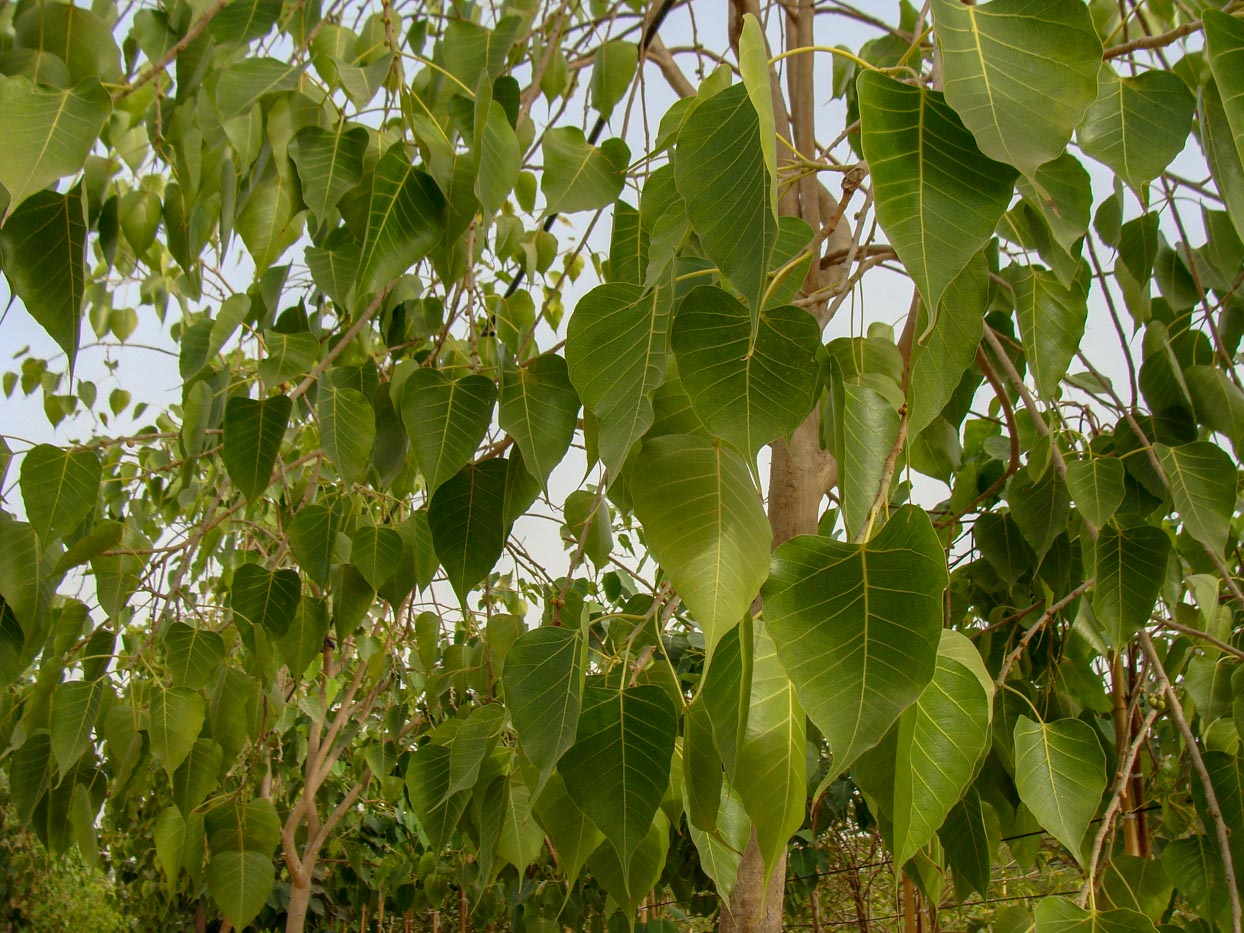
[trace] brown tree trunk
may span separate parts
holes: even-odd
[[[311,892],[310,877],[303,878],[295,877],[292,882],[285,929],[286,933],[301,933],[304,929],[308,912]]]
[[[775,933],[782,929],[786,860],[785,852],[780,856],[767,888],[764,884],[764,865],[754,828],[743,855],[728,911],[723,907],[718,928],[721,933]]]

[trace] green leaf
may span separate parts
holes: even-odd
[[[480,136],[479,151],[479,167],[475,182],[475,193],[486,216],[494,214],[502,207],[518,179],[521,161],[521,154],[518,139],[500,103],[492,101]]]
[[[506,703],[524,754],[546,776],[575,741],[584,686],[585,642],[576,631],[563,628],[537,628],[521,635],[506,656],[503,681]]]
[[[629,885],[631,855],[647,834],[668,784],[676,731],[676,713],[666,691],[655,684],[622,689],[590,687],[585,690],[575,743],[560,759],[559,770],[572,797],[603,834],[620,859],[623,877]]]
[[[709,285],[694,288],[679,304],[673,327],[673,346],[679,362],[679,373],[697,415],[711,431],[753,458],[762,446],[793,432],[812,408],[819,375],[816,353],[820,345],[820,330],[813,316],[791,305],[763,310],[756,338],[753,344],[751,317],[746,307],[724,290]]]
[[[379,291],[422,259],[443,237],[445,226],[445,198],[430,175],[415,168],[401,143],[388,149],[376,164],[368,208],[366,233],[355,282],[355,292],[361,302],[363,296]]]
[[[950,0],[934,0],[933,9],[935,30],[940,50],[945,97],[971,131],[981,152],[996,161],[1009,163],[1031,178],[1040,166],[1061,155],[1087,107],[1096,99],[1102,47],[1088,8],[1078,0],[998,0],[977,6]]]
[[[893,829],[895,864],[904,864],[924,847],[934,836],[975,775],[980,760],[989,747],[994,685],[975,647],[963,634],[943,629],[934,677],[913,706],[904,711],[899,720],[896,747]]]
[[[297,573],[291,570],[269,572],[258,564],[248,562],[235,571],[231,588],[231,605],[235,618],[261,627],[272,636],[279,637],[284,634],[297,611],[302,586]],[[312,506],[297,515],[322,507]],[[300,521],[295,515],[294,525]]]
[[[1068,489],[1078,509],[1085,519],[1095,527],[1102,528],[1123,501],[1125,490],[1125,472],[1121,459],[1096,457],[1090,460],[1068,462],[1067,477]]]
[[[450,775],[447,796],[451,796],[459,791],[473,788],[478,778],[481,766],[498,741],[504,724],[504,709],[499,705],[492,704],[475,708],[455,733],[450,748]]]
[[[1107,634],[1116,650],[1126,645],[1134,632],[1147,623],[1165,577],[1170,540],[1161,529],[1146,525],[1121,530],[1104,526],[1096,543],[1095,580],[1092,603],[1094,615]]]
[[[34,84],[25,77],[0,77],[0,123],[7,129],[0,137],[0,183],[8,193],[9,199],[3,215],[6,227],[10,216],[30,196],[63,177],[77,174],[83,166],[112,110],[111,97],[97,78],[89,78],[71,88],[62,90]]]
[[[1149,918],[1135,911],[1122,909],[1103,911],[1081,908],[1071,898],[1048,896],[1038,901],[1035,912],[1036,933],[1157,933],[1157,929]]]
[[[1168,843],[1162,853],[1161,862],[1169,878],[1197,915],[1211,921],[1218,930],[1230,926],[1230,907],[1222,862],[1214,843],[1206,835],[1195,835]]]
[[[1015,782],[1020,798],[1044,828],[1058,839],[1078,861],[1082,861],[1081,845],[1106,787],[1106,757],[1092,727],[1077,719],[1063,719],[1050,723],[1036,722],[1020,714],[1014,728],[1015,762]]]
[[[470,797],[465,792],[446,797],[450,776],[451,749],[439,745],[427,744],[417,749],[410,758],[406,775],[406,785],[412,808],[433,852],[439,853],[455,829]]]
[[[1236,504],[1237,469],[1230,456],[1217,446],[1209,442],[1200,441],[1175,447],[1156,444],[1155,451],[1169,481],[1174,504],[1186,530],[1215,554],[1221,554],[1225,549]]]
[[[834,756],[833,771],[840,774],[864,751],[880,741],[904,709],[917,700],[934,675],[943,616],[943,595],[948,579],[944,551],[924,510],[903,506],[873,539],[857,546],[809,534],[785,542],[774,554],[770,579],[762,591],[768,628],[807,715],[826,737]]]
[[[577,427],[580,404],[578,396],[571,384],[565,358],[547,352],[519,367],[504,366],[501,375],[498,421],[501,428],[513,436],[522,454],[524,465],[546,493],[550,474],[565,455]]]
[[[277,0],[231,0],[211,20],[208,31],[217,43],[245,43],[264,37],[281,16],[282,4]]]
[[[779,236],[770,171],[764,148],[772,142],[762,137],[760,120],[745,85],[735,85],[699,104],[681,129],[674,160],[677,187],[686,202],[686,210],[706,256],[717,265],[728,280],[747,300],[751,319],[755,321],[761,309],[770,259]]]
[[[301,78],[301,70],[299,66],[272,58],[252,57],[233,64],[222,70],[216,91],[216,102],[219,109],[222,123],[244,114],[263,98],[277,93],[297,89]]]
[[[1018,187],[1025,200],[1034,208],[1049,227],[1056,243],[1073,256],[1079,256],[1078,242],[1088,229],[1093,203],[1090,176],[1079,160],[1067,151],[1060,156],[1039,167],[1031,179],[1023,178],[1018,183]]]
[[[497,393],[495,383],[481,375],[471,375],[455,380],[438,370],[422,367],[408,378],[402,391],[401,407],[403,420],[428,493],[432,495],[470,460],[488,430]]]
[[[131,523],[126,523],[120,545],[110,554],[103,554],[91,560],[99,603],[109,617],[116,618],[126,606],[130,598],[136,590],[147,561],[147,555],[152,547],[152,542]]]
[[[732,783],[755,829],[767,880],[790,839],[803,822],[807,788],[806,721],[794,687],[779,660],[775,644],[758,621],[755,629],[750,701],[744,734],[733,770]]]
[[[271,169],[258,179],[256,186],[236,219],[235,227],[252,257],[257,275],[261,275],[292,245],[302,236],[304,220],[300,196],[293,172]]]
[[[223,457],[230,479],[248,501],[252,502],[263,494],[270,482],[277,456],[292,410],[292,402],[287,396],[280,395],[258,400],[237,396],[230,398],[226,405],[223,423]]]
[[[372,405],[362,393],[355,389],[321,385],[316,404],[317,417],[319,421],[321,438],[326,453],[337,467],[343,479],[350,483],[362,482],[367,474],[376,433],[375,414]]]
[[[669,323],[669,304],[662,285],[647,291],[638,286],[611,283],[594,288],[578,302],[567,326],[566,360],[570,379],[587,409],[595,415],[600,425],[599,456],[614,477],[621,469],[635,443],[653,423],[652,393],[663,380],[666,366]]]
[[[67,66],[70,80],[77,82],[96,76],[106,83],[115,83],[121,80],[120,53],[113,35],[112,25],[91,10],[65,3],[40,3],[24,6],[15,19],[15,47],[38,51],[57,58]]]
[[[1195,100],[1182,80],[1173,73],[1156,69],[1142,72],[1134,77],[1123,78],[1108,64],[1102,64],[1097,101],[1088,109],[1077,131],[1077,140],[1083,152],[1111,169],[1139,194],[1150,180],[1157,177],[1185,146],[1195,108]]]
[[[182,812],[191,813],[200,805],[217,786],[223,759],[223,748],[211,739],[200,738],[194,744],[188,756],[173,776],[173,799]]]
[[[1144,914],[1155,923],[1159,921],[1170,903],[1173,886],[1165,871],[1161,861],[1117,852],[1102,869],[1100,887],[1100,902],[1105,908],[1133,910]]]
[[[214,680],[225,657],[225,645],[220,635],[212,631],[200,629],[184,623],[172,623],[166,630],[163,637],[168,670],[175,685],[192,689],[199,689]]]
[[[975,788],[969,788],[966,794],[951,810],[938,833],[956,878],[956,891],[965,890],[964,880],[983,897],[987,897],[991,878],[991,870],[1000,835],[998,821],[991,806],[986,810],[986,805]]]
[[[210,848],[213,854],[229,851],[254,851],[267,855],[273,852],[280,841],[282,824],[273,802],[267,798],[257,797],[251,800],[235,793],[211,808],[205,815],[205,824]]]
[[[754,15],[744,13],[738,43],[739,71],[750,101],[757,115],[759,123],[759,136],[767,174],[770,198],[770,211],[775,217],[778,213],[777,195],[778,181],[776,159],[776,132],[771,81],[772,72],[769,62],[769,51],[762,27]]]
[[[304,595],[300,600],[297,610],[286,631],[280,638],[277,645],[281,657],[287,665],[292,678],[300,680],[312,662],[322,654],[331,623],[327,600]]]
[[[541,853],[545,836],[532,811],[531,791],[523,782],[517,773],[512,772],[503,779],[504,787],[500,800],[503,810],[500,830],[496,842],[496,854],[517,870],[521,876]]]
[[[613,541],[608,504],[594,492],[584,489],[571,492],[565,502],[563,511],[565,522],[562,537],[569,546],[576,547],[582,542],[584,554],[599,569],[607,565],[613,546]]]
[[[745,459],[731,448],[691,435],[672,435],[646,440],[627,476],[638,519],[643,523],[648,545],[704,633],[707,653],[742,618],[768,575],[768,556],[771,544],[771,529]]]
[[[290,547],[300,566],[310,578],[321,585],[327,585],[332,565],[334,561],[333,554],[341,516],[335,508],[321,503],[316,503],[303,508],[296,513],[289,527]]]
[[[1198,110],[1200,125],[1200,142],[1213,178],[1238,235],[1244,239],[1244,160],[1237,148],[1223,99],[1216,83],[1212,81],[1202,85]]]
[[[345,193],[359,183],[363,172],[363,158],[369,143],[369,131],[363,127],[351,127],[342,119],[330,131],[317,126],[304,126],[294,137],[289,146],[289,155],[295,164],[301,183],[303,200],[317,221],[323,222]]]
[[[1055,470],[1047,469],[1038,480],[1032,480],[1030,471],[1026,470],[1014,475],[1008,484],[1007,495],[1011,516],[1019,527],[1025,539],[1032,548],[1038,559],[1043,558],[1053,542],[1066,528],[1069,510],[1069,498],[1066,488]]]
[[[591,82],[591,106],[607,119],[618,102],[622,100],[631,84],[638,62],[638,48],[634,43],[616,39],[604,42],[598,47],[593,58]]]
[[[700,859],[701,867],[710,878],[723,902],[729,902],[736,883],[739,866],[749,837],[751,822],[736,792],[727,786],[723,786],[716,827],[712,832],[704,831],[689,823],[689,832]]]
[[[403,538],[395,529],[381,526],[365,525],[357,529],[352,539],[351,562],[374,590],[379,590],[397,571],[403,554]]]
[[[66,353],[70,370],[74,367],[78,347],[86,277],[86,220],[80,188],[66,194],[40,191],[26,199],[0,226],[0,265],[11,288],[30,314]]]
[[[840,465],[839,474],[843,518],[850,538],[856,540],[865,532],[880,486],[887,459],[897,437],[900,425],[900,416],[885,395],[866,384],[847,383],[843,386],[842,399],[834,422],[836,450]]]
[[[931,320],[925,307],[921,305],[916,332],[928,337],[912,346],[908,394],[908,436],[917,436],[937,418],[954,393],[968,367],[972,365],[983,333],[983,320],[989,293],[988,265],[983,253],[972,258],[962,271],[948,286],[936,316],[937,326],[930,329]]]
[[[78,527],[87,516],[94,512],[100,488],[102,469],[99,454],[93,450],[84,448],[64,449],[41,443],[28,451],[23,459],[19,477],[19,482],[28,517],[43,542],[66,535]]]
[[[577,878],[588,858],[604,841],[600,832],[586,816],[566,790],[564,781],[559,774],[553,773],[549,777],[544,789],[535,802],[536,817],[546,832],[557,854],[560,868],[566,878]]]
[[[1244,451],[1244,394],[1219,367],[1211,365],[1197,365],[1185,368],[1182,374],[1194,407],[1198,421],[1228,438],[1236,445],[1237,454]]]
[[[245,929],[263,908],[275,883],[275,866],[270,855],[254,851],[213,852],[206,871],[207,889],[225,917],[239,930]]]
[[[1063,286],[1054,273],[1035,267],[1024,267],[1016,271],[1012,278],[1016,314],[1026,357],[1039,393],[1046,399],[1054,399],[1060,383],[1083,338],[1088,313],[1087,290],[1077,283],[1068,288]]]
[[[455,592],[464,605],[468,594],[493,568],[503,552],[509,526],[505,516],[507,461],[494,458],[466,466],[435,491],[429,504],[428,519],[435,551]]]
[[[198,737],[205,718],[205,705],[202,697],[198,692],[185,687],[157,688],[152,695],[149,708],[148,729],[152,753],[171,777],[189,753]]]
[[[1206,55],[1223,103],[1223,109],[1234,140],[1238,157],[1244,163],[1244,22],[1234,16],[1211,7],[1206,10],[1202,18],[1206,43]]]
[[[861,122],[861,145],[872,175],[878,220],[905,267],[917,285],[927,307],[938,308],[944,291],[988,241],[1012,197],[1015,170],[981,155],[972,136],[939,93],[908,85],[874,72],[861,73],[857,83]]]
[[[51,699],[50,730],[51,747],[60,775],[66,776],[90,745],[92,731],[99,713],[104,691],[103,685],[97,682],[73,681],[59,684]]]
[[[184,857],[186,830],[186,822],[177,806],[170,806],[160,812],[155,821],[153,832],[156,854],[156,862],[163,874],[170,888],[175,890]]]
[[[630,158],[629,148],[619,139],[608,139],[598,148],[587,142],[582,131],[575,127],[559,127],[547,130],[542,145],[544,169],[541,179],[541,190],[545,196],[547,212],[570,213],[603,208],[617,199],[623,189]]]
[[[589,856],[588,871],[625,915],[634,916],[647,893],[658,883],[667,860],[670,835],[669,820],[662,811],[658,810],[625,869],[619,860],[614,846],[607,839]]]

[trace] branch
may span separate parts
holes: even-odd
[[[1037,633],[1059,612],[1094,585],[1096,579],[1090,577],[1065,596],[1049,607],[1039,620],[1027,629],[1017,645],[1005,658],[995,682],[1000,686],[1004,684],[1014,663],[1021,656]]]
[[[1138,633],[1139,641],[1167,702],[1168,710],[1186,744],[1193,768],[1197,773],[1205,795],[1207,811],[1215,827],[1231,910],[1233,933],[1241,933],[1241,905],[1229,840],[1230,831],[1225,823],[1217,797],[1199,748],[1184,715],[1181,703],[1172,686],[1147,630],[1143,628]]]
[[[1186,36],[1203,29],[1202,23],[1200,21],[1184,24],[1168,32],[1152,36],[1146,36],[1117,45],[1105,50],[1103,54],[1103,60],[1109,60],[1126,55],[1136,50],[1163,48]]]
[[[132,84],[118,92],[114,97],[114,103],[124,99],[152,80],[170,64],[192,43],[200,36],[210,22],[229,0],[217,0],[177,43],[173,46],[159,63],[149,68],[138,77]]]
[[[672,55],[659,36],[654,35],[647,48],[646,53],[648,59],[655,63],[671,88],[681,98],[694,96],[696,92],[694,87],[679,68]]]

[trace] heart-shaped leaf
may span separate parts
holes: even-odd
[[[428,519],[435,551],[455,592],[464,604],[469,591],[491,571],[502,553],[510,526],[505,520],[505,499],[508,465],[506,460],[494,458],[466,466],[435,492],[429,506]]]
[[[292,410],[292,402],[288,397],[282,395],[258,400],[234,396],[226,404],[223,426],[223,457],[230,479],[249,502],[261,496],[270,483],[277,456]]]
[[[943,617],[943,594],[948,582],[945,553],[924,510],[903,506],[872,540],[856,545],[812,535],[797,536],[779,547],[774,554],[770,579],[762,591],[768,628],[805,711],[831,744],[834,773],[841,773],[863,752],[881,740],[905,708],[914,703],[934,676]]]
[[[1078,861],[1082,861],[1081,845],[1106,787],[1106,758],[1096,734],[1088,724],[1076,719],[1063,719],[1050,723],[1036,722],[1020,714],[1014,728],[1015,764],[1015,782],[1020,798],[1045,829],[1058,839]]]
[[[41,443],[28,451],[23,459],[19,479],[24,504],[31,523],[45,544],[72,531],[95,509],[102,475],[101,459],[96,451],[84,448],[64,449]]]
[[[496,397],[496,387],[492,381],[480,375],[471,375],[455,380],[438,370],[422,367],[407,379],[402,396],[402,415],[412,447],[429,495],[434,494],[441,485],[456,474],[471,458],[488,430]]]

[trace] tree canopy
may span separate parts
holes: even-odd
[[[0,328],[13,354],[0,437],[0,747],[11,814],[49,848],[104,868],[139,928],[382,928],[738,930],[899,921],[911,932],[953,915],[1006,930],[1240,930],[1244,872],[1244,596],[1237,497],[1244,394],[1237,365],[1244,320],[1244,10],[1237,1],[940,0],[865,11],[840,0],[770,3],[316,0],[0,0],[0,266],[12,300]]]

